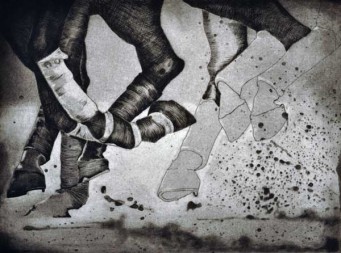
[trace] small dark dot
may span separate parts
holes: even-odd
[[[284,112],[283,114],[282,112],[282,117],[287,120],[288,120],[288,113]]]
[[[104,194],[106,193],[106,186],[102,186],[101,189],[101,193]]]
[[[286,64],[286,62],[282,62],[282,65],[285,66]]]
[[[258,125],[259,128],[263,128],[264,126],[264,125],[261,121]]]
[[[25,96],[21,95],[20,94],[19,99],[24,99],[24,97]]]
[[[162,76],[163,75],[166,73],[166,70],[162,68],[162,69],[159,70],[159,72]]]

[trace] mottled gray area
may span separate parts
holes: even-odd
[[[336,1],[315,0],[311,1],[290,0],[280,2],[299,20],[310,27],[320,26],[333,32],[336,39],[335,51],[292,84],[280,99],[279,104],[284,104],[289,117],[288,124],[271,140],[255,142],[251,125],[237,142],[229,143],[223,130],[218,137],[207,166],[198,172],[202,184],[197,198],[192,195],[175,202],[163,202],[156,195],[163,175],[177,154],[187,130],[169,135],[155,144],[144,143],[135,150],[125,150],[110,146],[104,155],[110,161],[110,172],[90,181],[90,196],[87,204],[79,210],[69,212],[72,217],[63,219],[37,216],[29,217],[24,216],[31,206],[46,198],[60,187],[60,140],[56,141],[50,162],[42,167],[46,171],[47,187],[45,194],[39,191],[14,199],[1,199],[1,218],[0,247],[35,252],[205,252],[219,251],[224,252],[247,251],[276,252],[280,250],[294,252],[337,251],[340,212],[338,175],[336,168],[340,168],[341,140],[341,47],[341,5]],[[0,162],[1,166],[0,183],[1,190],[5,189],[11,174],[17,164],[38,112],[39,102],[34,77],[20,62],[1,37],[0,44],[1,99],[0,104]],[[173,99],[194,113],[209,80],[207,68],[210,52],[203,28],[201,11],[190,7],[179,0],[167,0],[163,10],[162,25],[177,54],[186,61],[185,69],[164,91],[163,100]],[[103,111],[124,91],[140,70],[136,54],[133,47],[120,40],[106,25],[99,16],[91,17],[90,31],[87,38],[88,68],[91,81],[89,93]]]

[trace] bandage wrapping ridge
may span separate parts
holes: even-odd
[[[64,61],[68,56],[59,49],[59,48],[48,56],[37,63],[48,84],[59,102],[71,118],[80,123],[86,122],[90,119],[95,116],[98,111],[97,105],[91,100],[75,81],[72,73],[67,67]]]
[[[81,123],[78,123],[76,128],[67,134],[69,135],[89,141],[104,143],[108,145],[117,145],[125,148],[129,148],[132,140],[134,144],[133,148],[139,146],[142,141],[152,142],[156,142],[166,135],[170,134],[183,129],[195,123],[195,118],[184,108],[175,102],[173,101],[158,101],[151,107],[151,111],[148,116],[141,119],[136,122],[131,123],[114,117],[110,112],[105,112],[105,129],[103,137],[98,139],[93,136],[87,126]],[[118,135],[121,138],[117,138]]]
[[[61,181],[61,188],[63,189],[72,187],[78,184],[79,180],[79,174],[78,161],[83,151],[86,141],[75,138],[69,136],[64,133],[61,133],[61,151],[60,155],[61,167],[60,179]]]
[[[110,112],[106,112],[105,114],[104,112],[105,117],[104,136],[99,139],[95,138],[91,133],[88,127],[82,123],[78,123],[75,129],[68,133],[69,136],[73,136],[82,139],[89,141],[102,143],[106,143],[106,142],[111,135],[114,129],[114,120],[113,116]]]
[[[155,123],[156,123],[163,126],[165,130],[165,134],[167,135],[168,134],[174,133],[174,126],[171,120],[163,114],[159,112],[155,112],[150,114],[149,115]]]

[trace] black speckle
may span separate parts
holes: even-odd
[[[298,191],[299,189],[299,187],[297,186],[295,186],[293,187],[292,188],[293,191]]]
[[[269,194],[270,193],[270,189],[267,187],[263,187],[263,191],[265,195]]]
[[[115,205],[116,206],[122,206],[125,202],[121,200],[115,200],[110,197],[111,196],[105,195],[104,198],[107,202],[112,203],[112,201]]]
[[[264,125],[261,121],[258,125],[259,128],[263,128],[264,126]]]
[[[139,207],[139,205],[137,205],[137,201],[136,201],[129,207],[133,209],[138,209]]]
[[[300,170],[301,169],[301,165],[297,165],[296,164],[295,169]]]
[[[197,204],[191,201],[189,203],[188,201],[187,207],[187,211],[190,210],[194,210],[203,206],[201,205],[203,204],[199,203]]]
[[[284,112],[283,114],[282,112],[282,117],[287,120],[288,120],[288,113]]]
[[[104,194],[106,193],[106,186],[102,186],[101,189],[101,193]]]

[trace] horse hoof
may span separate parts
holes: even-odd
[[[10,198],[19,197],[27,194],[27,192],[35,190],[41,190],[44,192],[46,188],[45,177],[43,174],[35,172],[31,172],[20,170],[15,171],[15,172],[7,192],[7,198]]]

